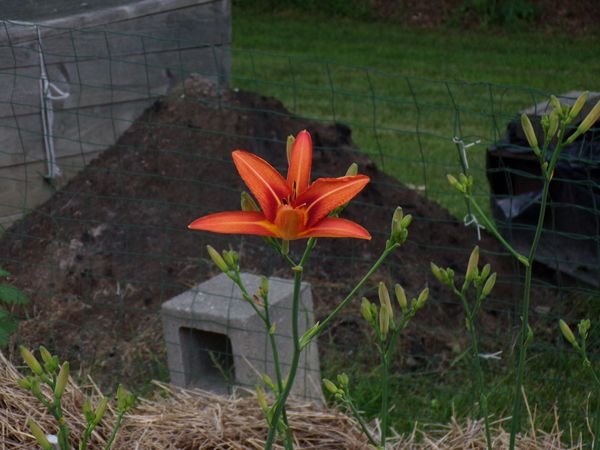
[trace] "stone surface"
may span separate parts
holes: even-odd
[[[275,381],[275,366],[267,332],[262,321],[242,296],[238,288],[225,274],[221,274],[163,303],[161,312],[166,343],[171,382],[178,385],[198,387],[226,394],[234,384],[252,388],[260,383],[260,376],[266,373]],[[285,377],[289,369],[293,350],[291,323],[293,281],[272,277],[269,281],[269,297],[271,321],[276,324],[276,336],[279,358]],[[316,401],[322,401],[319,363],[317,346],[314,342],[303,352],[292,395]],[[301,291],[300,335],[314,323],[312,297],[309,283],[302,283]],[[247,290],[251,295],[259,290],[260,276],[243,273],[242,278]]]

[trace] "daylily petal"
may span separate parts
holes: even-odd
[[[298,195],[302,193],[306,190],[310,183],[312,159],[312,142],[310,134],[305,130],[299,132],[295,140],[292,148],[287,176],[288,187]]]
[[[342,238],[346,237],[351,238],[365,239],[370,240],[371,236],[367,230],[358,224],[352,221],[340,218],[327,217],[318,223],[318,224],[313,227],[306,230],[299,235],[299,238],[315,237]]]
[[[232,155],[235,165],[240,175],[256,199],[267,219],[271,221],[274,220],[277,207],[281,204],[281,200],[288,197],[291,192],[285,179],[265,160],[253,154],[239,150],[235,150]]]
[[[356,175],[337,178],[322,178],[318,179],[299,197],[294,201],[294,206],[306,205],[308,218],[307,227],[309,228],[313,226],[336,208],[346,204],[362,190],[369,181],[369,177],[364,175]]]
[[[251,212],[235,211],[233,212],[222,212],[207,215],[193,221],[187,228],[194,230],[208,231],[225,234],[249,234],[253,235],[278,237],[275,226],[261,213],[257,212]]]

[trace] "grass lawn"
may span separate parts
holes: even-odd
[[[291,13],[262,14],[237,6],[233,12],[233,85],[277,97],[294,113],[326,121],[339,121],[352,127],[355,142],[387,172],[445,206],[459,218],[466,212],[462,199],[446,187],[445,173],[461,171],[455,136],[467,143],[480,140],[467,154],[483,204],[487,204],[488,191],[484,171],[485,148],[503,135],[506,124],[520,109],[546,99],[550,93],[558,94],[572,90],[600,91],[600,61],[597,41],[592,37],[573,38],[529,33],[488,34],[476,31],[406,29],[399,25],[295,15]]]
[[[351,126],[355,143],[384,170],[446,207],[460,219],[467,213],[463,200],[447,186],[445,175],[462,170],[454,136],[467,143],[481,141],[468,150],[469,167],[475,177],[482,204],[487,205],[489,193],[485,176],[485,149],[503,136],[507,122],[521,109],[546,99],[550,95],[575,90],[600,91],[600,62],[597,36],[577,37],[538,34],[529,31],[498,33],[448,29],[428,30],[406,29],[399,25],[278,13],[260,14],[251,9],[235,6],[233,12],[233,86],[277,97],[292,112],[327,122],[338,121]],[[449,370],[433,368],[431,373],[394,375],[397,405],[393,412],[396,427],[407,432],[417,419],[426,422],[445,422],[452,414],[477,416],[476,398],[471,387],[467,358]],[[579,361],[552,345],[532,356],[527,370],[540,375],[536,383],[526,386],[531,404],[542,407],[537,416],[541,423],[552,424],[552,407],[555,400],[565,424],[574,421],[576,430],[583,430],[588,387],[582,384],[587,379]],[[377,373],[373,366],[356,358],[351,366],[341,357],[325,362],[324,375],[333,378],[341,370],[349,371],[360,406],[373,414],[377,407]],[[513,377],[507,364],[490,361],[485,363],[491,389],[489,403],[496,416],[510,414]],[[571,373],[569,380],[563,379],[565,373]],[[558,385],[562,393],[556,398]]]

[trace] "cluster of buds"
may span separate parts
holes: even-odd
[[[473,177],[460,173],[458,179],[450,174],[447,175],[447,179],[450,185],[456,189],[460,192],[464,194],[470,194],[473,184]]]
[[[56,420],[59,426],[58,436],[45,434],[37,423],[31,417],[28,421],[29,429],[43,450],[54,450],[53,444],[58,443],[62,450],[70,449],[69,444],[69,431],[63,415],[61,402],[69,379],[69,362],[60,363],[58,357],[53,355],[42,345],[39,349],[41,363],[31,351],[21,345],[20,350],[23,359],[32,373],[18,381],[21,388],[29,391],[44,405]],[[86,427],[79,448],[83,450],[87,449],[87,442],[93,431],[103,418],[107,409],[108,401],[107,397],[102,397],[97,406],[93,407],[87,398],[83,404],[83,414],[86,421]],[[135,397],[120,384],[117,391],[117,408],[119,420],[135,404]],[[49,388],[50,394],[42,392],[42,384]]]
[[[476,288],[479,294],[479,300],[482,300],[490,294],[495,285],[497,277],[497,273],[491,273],[491,268],[490,264],[485,264],[480,270],[478,266],[479,262],[479,248],[477,245],[471,253],[467,266],[462,290],[466,291],[471,284]],[[444,269],[431,262],[430,265],[432,273],[437,280],[456,291],[455,280],[455,273],[453,269],[449,268]]]
[[[385,340],[390,331],[398,331],[405,327],[407,323],[416,313],[420,309],[424,306],[428,298],[429,292],[428,288],[423,289],[418,297],[412,299],[409,304],[404,290],[400,284],[395,284],[395,297],[400,307],[402,313],[401,320],[398,325],[394,319],[394,312],[389,291],[384,283],[380,282],[378,287],[379,307],[371,302],[364,296],[361,303],[361,313],[363,317],[376,331],[381,340]]]
[[[213,247],[211,245],[207,245],[207,251],[211,259],[216,266],[224,273],[230,277],[230,278],[236,274],[238,274],[240,269],[239,264],[239,257],[238,253],[233,250],[223,250],[221,254]]]
[[[568,324],[564,320],[560,319],[559,324],[560,329],[565,339],[572,345],[574,349],[581,352],[583,350],[584,352],[591,325],[590,319],[584,319],[579,322],[578,327],[578,332],[581,339],[581,345],[578,341]]]
[[[388,247],[395,244],[402,245],[406,240],[408,236],[408,228],[412,222],[413,218],[411,214],[404,215],[402,207],[397,207],[392,217],[390,238],[387,243]]]
[[[327,391],[330,392],[337,401],[341,401],[345,399],[348,393],[349,377],[345,373],[337,374],[337,384],[330,380],[325,378],[323,380],[323,384]]]

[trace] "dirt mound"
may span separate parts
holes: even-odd
[[[429,261],[462,270],[475,239],[473,230],[467,230],[440,207],[378,170],[371,160],[358,152],[352,141],[351,130],[342,124],[323,124],[293,116],[277,100],[242,91],[217,93],[213,86],[193,78],[182,88],[158,101],[137,120],[112,148],[108,149],[47,202],[9,229],[0,240],[0,265],[13,273],[13,282],[33,298],[29,316],[21,325],[19,340],[31,346],[43,343],[53,352],[83,364],[105,388],[126,377],[130,384],[156,377],[164,379],[166,366],[159,311],[162,302],[217,273],[203,250],[207,242],[218,248],[232,247],[240,250],[243,270],[292,277],[260,238],[211,235],[186,230],[187,223],[208,212],[238,209],[240,191],[244,188],[231,161],[231,150],[241,148],[254,152],[285,170],[285,141],[287,136],[308,128],[315,143],[314,176],[342,176],[351,162],[357,162],[361,172],[371,176],[372,182],[343,215],[362,224],[375,236],[372,242],[344,239],[321,239],[305,278],[312,283],[318,318],[344,297],[350,280],[356,281],[383,248],[393,210],[399,205],[416,217],[407,243],[374,278],[402,283],[413,296],[430,281]],[[431,303],[406,338],[403,360],[418,366],[420,361],[445,360],[465,338],[462,308],[432,281]],[[328,345],[357,346],[365,337],[356,307],[358,300],[334,324],[329,334],[322,339],[321,351],[327,351]],[[507,308],[491,308],[482,318],[486,329],[491,334],[506,326]],[[506,258],[488,255],[485,259],[502,274],[512,274],[512,263]],[[511,283],[500,283],[495,295],[503,299],[514,297]],[[486,235],[480,245],[487,250],[499,250],[495,242]],[[372,283],[366,293],[375,298]],[[292,244],[292,251],[299,251],[300,245]]]

